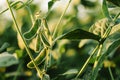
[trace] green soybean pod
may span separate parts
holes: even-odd
[[[47,52],[46,54],[46,50],[48,49],[44,48],[43,49],[39,54],[34,60],[35,64],[38,65],[39,65],[45,60]],[[30,61],[27,65],[28,68],[34,68],[34,65],[32,61]]]
[[[43,17],[42,22],[43,24],[45,29],[47,30],[47,34],[50,35],[51,35],[47,22],[48,21],[44,18]]]
[[[35,52],[39,53],[42,47],[42,43],[40,38],[40,34],[37,34],[36,38],[35,47]]]
[[[48,41],[51,45],[52,41],[52,36],[47,22],[46,18],[42,18],[44,19],[41,19],[42,24],[43,22],[43,27],[44,27],[46,31],[45,30],[44,34],[47,38]]]
[[[23,34],[26,40],[27,38],[28,40],[33,38],[37,35],[37,31],[39,28],[41,24],[41,19],[36,19],[31,28],[31,29]]]
[[[46,45],[48,48],[50,45],[49,40],[47,38],[43,33],[44,32],[39,33],[41,34],[40,37],[41,35],[41,40],[45,46]]]

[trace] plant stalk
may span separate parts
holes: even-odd
[[[108,68],[111,78],[111,80],[115,80],[112,73],[110,66]]]
[[[120,15],[120,11],[114,18],[113,21],[115,22]]]
[[[34,65],[36,70],[38,73],[40,78],[42,78],[40,69],[39,68],[35,63],[34,59],[28,47],[27,43],[24,38],[19,28],[16,20],[13,12],[11,8],[8,0],[6,0],[7,3],[11,14],[13,19],[13,21],[15,25],[15,27],[18,33],[21,37],[24,43],[25,48],[28,54]]]
[[[54,39],[56,32],[62,20],[62,19],[64,16],[72,0],[69,0],[68,4],[67,4],[65,9],[61,15],[61,16],[56,26],[55,27],[54,31],[52,36],[53,38]]]
[[[99,40],[101,43],[102,45],[105,40],[107,36],[108,37],[111,31],[113,26],[115,25],[115,21],[116,21],[120,14],[119,12],[114,18],[112,21],[114,23],[111,25],[110,21],[108,27],[102,38]],[[91,80],[95,80],[98,73],[97,74],[98,70],[99,69],[95,69],[96,67],[100,67],[99,63],[98,66],[97,64],[94,68],[94,71],[96,74],[92,76]],[[99,58],[97,62],[98,63],[101,58]],[[113,76],[111,76],[112,80],[114,80]],[[112,74],[110,71],[110,76]],[[100,55],[103,56],[105,54]],[[97,72],[96,73],[96,71],[97,71]]]
[[[97,66],[98,62],[98,58],[99,58],[101,54],[100,54],[102,49],[102,45],[101,43],[99,49],[97,53],[96,60],[95,60],[93,68],[95,68]]]
[[[88,64],[90,60],[97,50],[100,46],[101,45],[97,45],[95,49],[94,49],[89,57],[84,64],[82,68],[81,68],[79,72],[75,78],[76,79],[80,76]]]

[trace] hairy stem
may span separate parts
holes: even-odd
[[[41,76],[41,72],[38,66],[35,64],[34,59],[28,47],[27,43],[24,38],[19,28],[16,20],[12,10],[11,8],[8,0],[6,0],[11,14],[13,19],[14,25],[15,23],[15,27],[18,33],[21,37],[24,43],[25,48],[29,56],[33,63],[35,67],[37,72],[38,72],[40,78],[43,78]]]
[[[120,15],[120,11],[114,18],[113,21],[116,21]]]
[[[112,73],[110,66],[108,68],[111,78],[111,80],[115,80]]]
[[[100,46],[101,45],[97,45],[95,49],[94,49],[89,57],[84,64],[82,68],[81,68],[79,72],[75,78],[76,79],[80,76],[88,64],[90,60],[97,50]]]
[[[54,31],[52,36],[54,40],[55,35],[59,25],[60,25],[61,22],[63,17],[65,14],[72,0],[69,0],[68,4],[67,4],[65,9],[61,15],[61,16],[56,26],[55,27]]]
[[[101,54],[100,54],[102,49],[102,45],[101,44],[97,53],[96,60],[95,60],[93,68],[95,68],[98,63],[98,58],[99,58]]]

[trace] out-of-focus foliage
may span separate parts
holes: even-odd
[[[77,36],[81,38],[76,41],[72,40],[59,40],[55,42],[51,52],[50,51],[51,56],[51,60],[44,78],[46,78],[45,80],[57,80],[70,80],[74,78],[77,74],[79,70],[80,70],[92,51],[95,47],[98,42],[96,40],[99,40],[100,37],[102,37],[107,25],[102,24],[98,23],[101,22],[105,20],[103,13],[102,14],[101,3],[97,0],[72,0],[68,10],[63,18],[55,36],[59,36],[74,29],[80,29],[79,31],[83,30],[88,31],[91,26],[91,32],[92,37],[86,40],[86,36],[90,37],[89,35],[82,33],[77,33],[72,36],[76,37],[77,34]],[[31,61],[26,51],[22,40],[19,34],[17,34],[16,30],[12,21],[8,19],[4,18],[7,11],[1,14],[0,13],[0,80],[39,80],[38,75],[34,69],[32,70],[28,68],[26,68],[30,64],[26,65]],[[37,2],[41,4],[37,4],[33,1],[34,2],[28,3],[27,7],[25,6],[24,6],[20,8],[18,7],[22,4],[18,4],[12,8],[15,14],[16,19],[20,29],[25,38],[25,33],[29,39],[32,35],[32,38],[27,40],[27,44],[29,44],[30,51],[31,51],[33,56],[35,57],[41,52],[35,52],[36,42],[36,38],[35,31],[32,29],[37,27],[32,27],[33,22],[32,24],[31,16],[33,16],[33,21],[35,20],[35,16],[36,12],[40,12],[40,16],[47,16],[48,27],[49,27],[51,34],[53,33],[55,26],[58,21],[61,14],[64,9],[65,4],[64,0],[51,0],[51,3],[46,0],[37,0],[39,1]],[[119,74],[120,76],[120,63],[119,65],[120,59],[120,49],[118,44],[113,53],[110,49],[107,54],[109,54],[108,59],[109,60],[104,61],[104,66],[100,71],[97,80],[109,80],[111,79],[108,70],[109,64],[111,68],[112,66],[113,77],[114,75],[115,80],[119,80],[120,79]],[[92,59],[91,59],[89,63],[90,63],[84,72],[80,77],[85,80],[89,79],[93,64],[95,60],[94,55]],[[120,31],[120,24],[120,20],[116,20],[116,24],[113,28],[110,34],[114,35],[113,33],[117,31]],[[118,10],[120,11],[119,7],[114,7],[113,9],[109,8],[110,10],[110,14],[113,18],[118,12]],[[44,1],[44,5],[48,5],[47,6],[50,11],[49,15],[45,13],[47,13],[47,11],[41,11],[43,10],[41,6]],[[103,44],[110,47],[107,48],[111,49],[116,45],[108,45],[109,43],[109,39],[108,37],[106,43]],[[6,54],[4,53],[9,53],[9,55],[7,55],[8,59],[1,59],[3,58],[1,55]],[[41,70],[42,69],[45,62],[44,59],[42,63],[38,63],[40,68],[42,66]],[[47,40],[43,40],[45,44],[45,45],[50,46],[48,45],[52,45],[47,42]],[[6,41],[10,45],[8,46],[3,47],[3,45]],[[3,60],[9,64],[3,65],[1,61],[1,60]],[[116,44],[117,44],[119,40],[111,40]],[[11,56],[14,60],[13,62],[8,60]],[[42,51],[44,44],[37,45],[39,46],[43,46],[39,48],[41,49]],[[69,38],[72,38],[71,35],[64,34]],[[118,6],[120,5],[113,1],[112,3],[113,3]],[[83,36],[86,35],[84,39],[82,38],[84,40],[81,40],[82,35]],[[33,13],[30,17],[29,10]],[[95,32],[96,29],[100,32],[96,34]],[[33,33],[33,34],[29,33],[30,28]],[[41,39],[46,39],[46,36],[42,36],[43,38]],[[102,29],[101,30],[101,26],[106,27]],[[43,24],[38,24],[43,26]],[[114,27],[118,26],[119,27],[115,28]],[[25,3],[26,0],[22,3]],[[96,39],[94,40],[90,40],[92,39]],[[107,0],[110,1],[111,3],[111,0]],[[14,1],[16,0],[11,0]],[[64,3],[63,5],[61,4]],[[20,9],[15,9],[18,8]],[[2,11],[1,9],[0,12]],[[72,32],[75,33],[74,31]]]
[[[120,8],[120,1],[119,0],[113,1],[115,0],[106,0],[114,4],[115,5],[119,6]]]

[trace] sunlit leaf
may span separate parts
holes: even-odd
[[[20,49],[24,49],[25,48],[24,43],[20,35],[18,33],[17,35],[18,45]]]
[[[113,27],[110,34],[112,34],[116,32],[120,32],[120,23],[114,26]]]
[[[89,31],[93,33],[102,37],[103,36],[105,32],[108,27],[107,25],[108,19],[106,18],[104,18],[96,22],[90,27]]]
[[[0,67],[8,67],[15,64],[18,64],[18,61],[14,55],[7,53],[9,52],[5,52],[1,54],[0,55]]]

